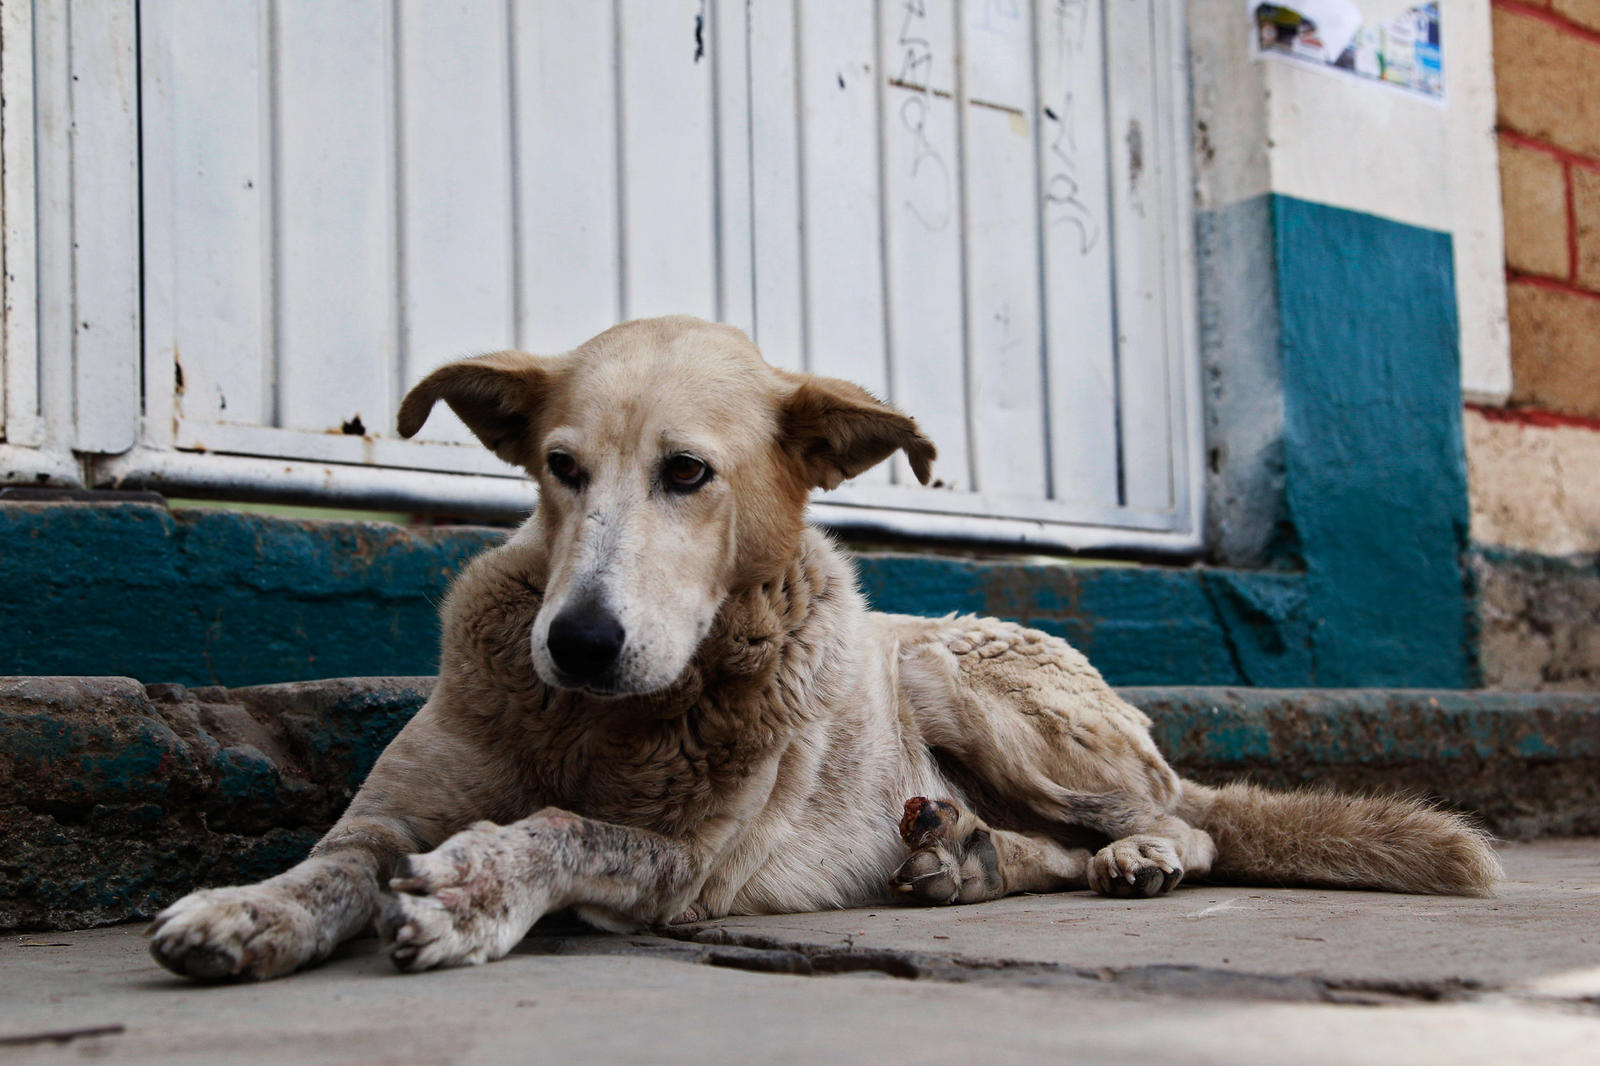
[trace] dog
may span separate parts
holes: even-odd
[[[537,510],[504,544],[475,559],[455,581],[442,609],[441,671],[434,694],[383,753],[344,815],[298,866],[256,885],[198,890],[164,909],[151,928],[153,957],[171,971],[199,979],[274,978],[312,964],[375,925],[401,971],[482,963],[506,955],[544,914],[567,907],[598,927],[622,930],[728,916],[863,906],[895,897],[928,906],[1083,888],[1112,897],[1156,897],[1186,880],[1363,887],[1422,893],[1488,894],[1500,871],[1487,837],[1463,818],[1412,799],[1268,792],[1242,783],[1217,789],[1181,779],[1152,743],[1149,718],[1119,698],[1079,651],[1045,633],[986,617],[911,618],[868,611],[846,555],[803,519],[811,490],[832,488],[900,452],[925,485],[936,450],[911,419],[849,382],[769,367],[742,331],[684,316],[622,323],[557,358],[505,352],[452,362],[427,375],[402,401],[397,428],[411,438],[442,399],[495,455],[530,472],[541,490]]]

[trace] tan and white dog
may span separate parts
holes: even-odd
[[[530,471],[540,485],[539,509],[507,543],[478,557],[455,583],[443,610],[442,668],[435,694],[385,751],[343,817],[299,866],[257,885],[195,891],[155,919],[151,952],[168,969],[199,978],[275,978],[317,961],[376,923],[404,971],[482,962],[504,956],[543,914],[567,906],[604,928],[861,905],[895,895],[922,904],[977,902],[1016,892],[1090,888],[1107,896],[1156,896],[1188,877],[1477,894],[1488,892],[1499,870],[1485,837],[1462,819],[1410,800],[1206,787],[1178,778],[1151,742],[1148,718],[1118,698],[1078,651],[1048,635],[987,617],[924,619],[868,612],[846,556],[802,520],[808,497],[903,451],[924,483],[935,451],[912,420],[847,382],[772,369],[741,331],[682,316],[625,323],[556,358],[504,352],[445,365],[415,387],[400,407],[399,432],[412,437],[442,398],[495,454]]]

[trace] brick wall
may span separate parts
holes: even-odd
[[[1512,404],[1600,421],[1600,0],[1494,0],[1494,38],[1513,370]]]
[[[1479,656],[1484,682],[1493,688],[1600,690],[1600,0],[1493,0],[1493,29],[1513,382],[1505,408],[1469,407],[1465,420],[1480,631]]]

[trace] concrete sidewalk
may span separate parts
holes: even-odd
[[[674,930],[674,937],[590,935],[567,926],[542,927],[509,958],[484,967],[411,976],[394,973],[371,940],[354,944],[322,968],[267,985],[196,986],[169,976],[149,961],[139,926],[0,939],[0,1059],[8,1063],[521,1063],[965,1062],[1358,1063],[1592,1063],[1600,1046],[1600,839],[1508,844],[1503,853],[1509,877],[1497,899],[1469,900],[1326,891],[1186,886],[1164,899],[1128,903],[1075,893],[935,910],[899,908],[733,919]]]

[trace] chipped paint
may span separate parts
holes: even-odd
[[[437,606],[451,578],[474,554],[502,540],[503,531],[473,528],[417,532],[375,523],[309,521],[209,510],[175,512],[144,504],[8,504],[0,507],[0,583],[28,594],[0,598],[0,675],[126,675],[152,681],[238,685],[332,676],[430,673],[437,667]]]

